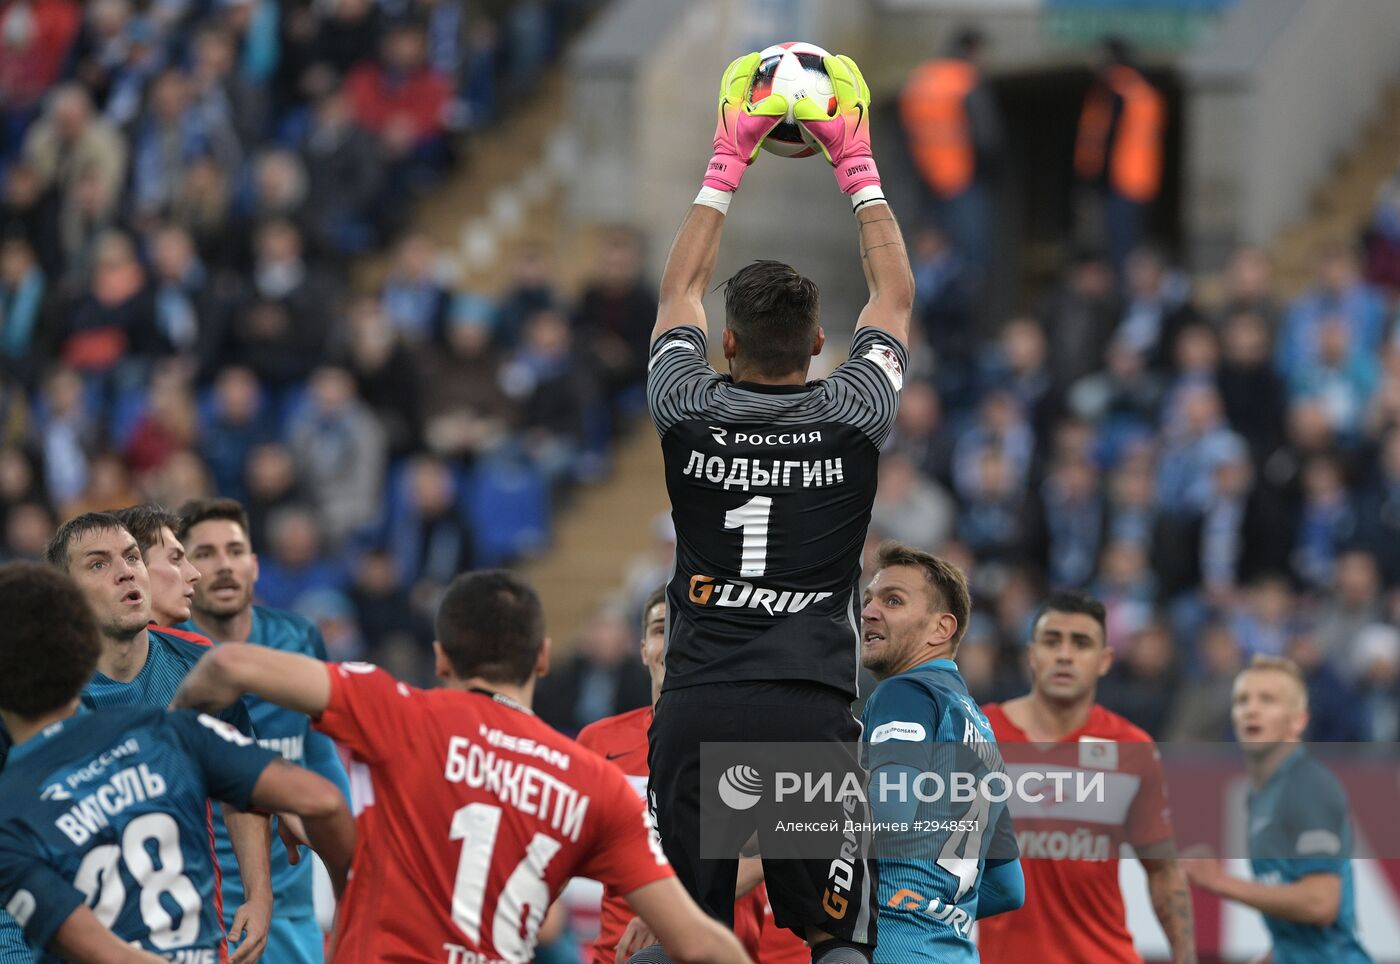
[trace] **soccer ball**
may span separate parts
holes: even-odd
[[[783,95],[788,103],[788,114],[761,143],[765,150],[783,157],[808,157],[819,152],[819,146],[794,119],[793,106],[799,99],[810,98],[823,105],[829,116],[834,116],[837,108],[834,85],[823,64],[823,58],[831,55],[826,50],[813,44],[802,42],[789,42],[767,47],[760,54],[761,59],[749,91],[749,104],[757,103],[774,92]]]

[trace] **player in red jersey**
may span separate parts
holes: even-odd
[[[1028,695],[985,707],[1010,774],[1040,762],[1060,770],[1114,770],[1116,778],[1108,783],[1111,806],[1122,818],[1103,823],[1103,811],[1067,814],[1065,819],[1053,819],[1010,800],[1025,879],[1026,900],[1021,910],[979,922],[979,950],[984,961],[1035,960],[1044,964],[1103,964],[1141,961],[1126,925],[1117,859],[1121,843],[1132,844],[1146,871],[1153,907],[1172,947],[1172,960],[1178,964],[1196,961],[1192,907],[1185,877],[1176,860],[1165,787],[1155,744],[1145,732],[1095,703],[1097,680],[1107,672],[1113,655],[1106,645],[1104,606],[1086,593],[1062,591],[1050,595],[1035,623],[1027,649],[1032,686]],[[1093,824],[1091,859],[1044,859],[1066,856],[1071,835]],[[1055,747],[1019,746],[1015,744],[1060,744]],[[1150,744],[1144,747],[1124,748],[1118,744]]]
[[[645,799],[648,774],[648,733],[665,674],[664,656],[666,613],[665,587],[660,587],[649,596],[643,607],[641,657],[651,676],[652,704],[594,722],[579,732],[578,743],[595,751],[621,769],[641,798]],[[740,859],[736,889],[734,932],[748,952],[762,964],[779,964],[779,948],[793,950],[792,961],[810,962],[810,946],[785,929],[775,927],[762,880],[761,862],[756,858]],[[614,964],[644,946],[654,942],[654,938],[635,917],[622,896],[608,888],[604,892],[600,916],[600,932],[593,946],[592,964]],[[771,944],[773,950],[765,955],[760,949]]]
[[[522,964],[532,958],[538,927],[550,903],[572,876],[589,876],[617,889],[659,935],[674,960],[726,964],[750,961],[734,936],[704,914],[674,878],[640,799],[617,769],[538,720],[529,709],[536,679],[549,669],[539,598],[529,586],[506,571],[464,573],[451,583],[440,606],[434,650],[441,688],[423,692],[367,664],[332,664],[255,645],[224,643],[205,656],[186,679],[176,702],[183,706],[226,705],[247,692],[309,716],[369,769],[373,800],[359,819],[359,845],[341,896],[331,958],[339,962],[437,962],[441,964]]]

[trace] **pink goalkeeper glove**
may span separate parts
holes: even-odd
[[[819,144],[826,159],[834,166],[837,183],[841,191],[849,195],[865,187],[880,185],[880,177],[873,158],[870,142],[870,91],[857,65],[846,55],[823,58],[824,65],[833,82],[837,101],[837,110],[834,116],[827,114],[821,104],[810,98],[799,100],[793,107],[794,117]]]
[[[757,51],[735,59],[724,72],[719,98],[718,120],[714,138],[714,154],[709,162],[704,180],[705,186],[724,191],[736,191],[746,169],[756,156],[762,141],[788,112],[785,98],[778,94],[772,94],[757,104],[749,105],[747,98],[761,56]]]

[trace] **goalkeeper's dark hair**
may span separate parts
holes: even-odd
[[[461,679],[477,677],[492,683],[520,685],[531,679],[544,639],[544,621],[541,603],[536,592],[525,580],[507,570],[486,570],[460,574],[450,583],[440,605],[436,621],[436,636],[456,676]]]
[[[744,367],[767,377],[779,377],[807,371],[818,328],[820,297],[817,285],[786,264],[770,260],[758,260],[743,267],[723,284],[728,328],[733,332]]]
[[[30,720],[61,708],[76,698],[97,667],[101,643],[95,617],[80,589],[68,575],[52,566],[17,561],[0,567],[0,598],[5,598],[7,630],[0,638],[0,709]]]

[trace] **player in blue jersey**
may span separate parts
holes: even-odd
[[[252,604],[258,574],[258,560],[250,545],[246,512],[238,502],[228,499],[202,499],[183,505],[176,531],[200,577],[193,587],[193,619],[178,627],[199,632],[218,643],[247,641],[324,660],[328,656],[319,630],[313,623],[299,615]],[[288,850],[286,833],[272,843],[272,880],[277,899],[270,935],[262,959],[269,964],[319,964],[323,958],[323,936],[316,919],[313,901],[313,869],[310,861],[300,862],[295,843]],[[312,729],[308,717],[250,695],[244,698],[261,745],[335,782],[349,799],[348,779],[332,739]],[[235,906],[239,899],[239,881],[231,876],[225,876],[225,907]],[[223,835],[217,839],[221,862],[231,858]]]
[[[913,791],[920,774],[935,774],[949,787],[954,768],[976,776],[1003,769],[990,724],[970,696],[953,660],[968,620],[971,605],[965,576],[956,566],[920,550],[891,543],[879,549],[875,575],[863,594],[861,662],[881,682],[865,704],[862,720],[868,747],[871,813],[876,825],[908,825],[913,833],[881,835],[879,867],[880,933],[873,964],[904,964],[911,961],[976,962],[979,954],[970,934],[974,920],[1020,908],[1024,898],[1023,879],[1006,805],[978,792],[971,803],[921,801]]]
[[[1256,656],[1234,681],[1231,719],[1246,762],[1251,787],[1248,799],[1249,851],[1253,880],[1231,876],[1213,857],[1182,860],[1189,880],[1201,889],[1260,911],[1273,940],[1273,964],[1368,964],[1371,959],[1358,940],[1355,913],[1355,890],[1350,861],[1353,839],[1346,793],[1333,775],[1308,754],[1301,741],[1309,720],[1305,679],[1296,664],[1284,658]]]
[[[0,638],[0,716],[14,741],[0,779],[0,904],[9,909],[44,962],[54,953],[84,961],[171,960],[202,964],[228,960],[217,902],[217,878],[208,844],[208,798],[212,795],[240,807],[256,806],[297,811],[338,882],[343,884],[354,846],[354,825],[338,789],[322,778],[288,765],[219,719],[140,705],[79,713],[81,688],[105,650],[94,614],[74,581],[51,569],[21,563],[0,567],[0,598],[6,599],[6,631]],[[161,954],[133,956],[122,940]],[[73,925],[90,944],[74,946]],[[96,925],[112,930],[103,946]]]
[[[113,514],[89,513],[68,521],[60,528],[45,551],[48,562],[75,580],[97,620],[102,647],[96,672],[83,691],[83,704],[89,708],[124,706],[168,707],[182,679],[209,646],[151,626],[153,599],[151,574],[137,540]],[[257,882],[248,889],[254,898],[239,906],[231,936],[242,941],[233,957],[233,964],[255,960],[264,945],[272,910],[272,890],[269,877],[270,830],[268,817],[226,805],[220,809],[231,830],[240,879]],[[255,732],[245,707],[235,705],[219,715],[247,736]],[[159,580],[164,589],[169,580]]]

